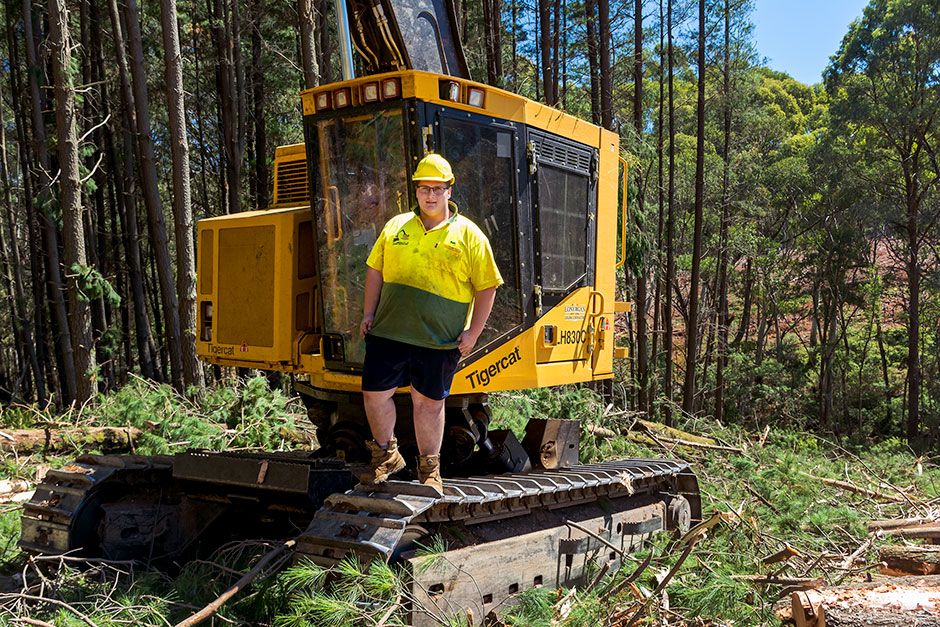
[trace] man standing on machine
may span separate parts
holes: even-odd
[[[362,383],[365,410],[374,440],[367,443],[372,453],[370,469],[360,477],[363,484],[381,483],[406,466],[394,436],[396,410],[393,398],[396,388],[411,385],[416,442],[419,450],[418,471],[419,482],[441,489],[440,452],[444,429],[444,405],[460,358],[469,355],[483,330],[494,303],[496,288],[503,283],[487,238],[473,222],[461,215],[450,197],[454,177],[451,166],[442,156],[431,153],[419,162],[412,179],[416,184],[417,208],[394,217],[386,223],[367,260],[364,314],[359,330],[366,343]]]

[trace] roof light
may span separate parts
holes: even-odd
[[[389,79],[382,80],[382,96],[385,100],[397,98],[401,96],[401,86],[400,79],[396,78]]]
[[[483,89],[471,87],[468,94],[468,105],[476,107],[483,108],[484,104],[484,99],[485,93]]]
[[[460,98],[460,84],[455,81],[449,81],[445,80],[440,82],[440,97],[443,99],[455,102],[459,102]]]
[[[331,108],[331,103],[330,96],[329,92],[322,92],[315,95],[315,107],[317,112],[327,110]]]
[[[362,85],[361,90],[361,100],[365,103],[370,103],[377,102],[379,98],[379,88],[377,83],[372,82]]]
[[[349,88],[343,88],[333,92],[333,100],[334,108],[338,109],[346,107],[351,104],[351,92]]]

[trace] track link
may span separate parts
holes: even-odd
[[[18,546],[29,552],[45,554],[60,554],[83,547],[74,545],[75,537],[75,521],[81,518],[82,510],[94,501],[94,496],[107,482],[120,482],[130,474],[145,471],[171,471],[173,456],[146,456],[84,455],[59,470],[49,470],[30,501],[24,504],[21,522],[21,538]]]

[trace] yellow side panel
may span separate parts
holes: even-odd
[[[254,227],[226,228],[219,231],[219,283],[217,311],[217,339],[219,343],[271,347],[273,343],[275,265],[274,260],[275,226],[256,226]]]

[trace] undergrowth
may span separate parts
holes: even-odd
[[[604,406],[592,391],[576,388],[495,394],[490,398],[494,428],[510,428],[521,440],[527,420],[536,417],[577,419],[615,432],[615,438],[582,432],[580,456],[583,464],[621,458],[681,458],[691,462],[700,484],[705,519],[720,511],[723,517],[700,538],[682,563],[674,535],[661,534],[631,558],[639,560],[652,551],[652,559],[630,586],[623,581],[640,566],[628,559],[620,571],[569,597],[568,592],[543,587],[524,590],[498,618],[506,626],[582,626],[602,624],[608,616],[629,616],[669,572],[673,575],[664,592],[650,600],[650,614],[657,620],[668,616],[669,624],[758,625],[776,624],[772,608],[782,588],[752,585],[745,577],[770,574],[798,578],[822,578],[830,585],[855,580],[876,569],[878,547],[865,528],[866,520],[924,515],[936,506],[940,488],[940,470],[928,460],[917,459],[901,441],[837,443],[818,435],[778,426],[755,432],[701,418],[677,425],[687,432],[710,437],[720,449],[702,449],[635,437],[633,414]],[[0,565],[15,593],[56,589],[65,606],[28,602],[21,594],[0,596],[0,625],[24,616],[58,626],[86,624],[78,612],[97,626],[176,624],[216,598],[274,546],[269,541],[228,545],[206,560],[192,562],[173,575],[136,571],[123,564],[98,564],[80,571],[70,562],[40,568],[15,548],[19,524],[18,505],[0,505]],[[305,428],[300,405],[256,378],[190,398],[139,380],[87,407],[59,417],[23,408],[0,412],[0,423],[6,428],[71,424],[130,426],[143,430],[135,452],[142,454],[170,453],[191,448],[276,450],[294,446],[285,434]],[[217,623],[293,627],[405,623],[408,609],[427,612],[439,625],[465,625],[466,613],[424,607],[412,594],[409,576],[396,565],[345,563],[329,571],[308,562],[280,562],[269,565],[251,585],[219,608]],[[39,464],[61,467],[66,457],[37,455],[3,459],[1,478],[30,478]],[[910,504],[889,503],[826,486],[815,477],[845,480],[876,492],[912,495]],[[789,544],[797,553],[788,561],[767,567],[761,561]],[[446,546],[437,538],[424,549],[426,556],[445,558]]]

